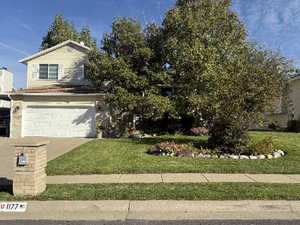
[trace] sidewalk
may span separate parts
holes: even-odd
[[[210,182],[249,182],[272,183],[300,183],[300,175],[267,174],[219,174],[197,173],[167,173],[163,174],[120,174],[98,175],[81,175],[59,176],[47,176],[47,184],[65,184],[88,183],[197,183],[201,182],[205,183]]]
[[[212,219],[217,220],[231,220],[235,219],[250,220],[300,220],[300,201],[170,201],[165,201],[39,201],[29,201],[26,213],[0,213],[0,220],[66,220],[70,221],[79,220],[134,220],[206,220]]]

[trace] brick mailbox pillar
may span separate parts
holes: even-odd
[[[13,193],[15,195],[37,195],[43,192],[46,188],[46,177],[45,168],[47,164],[47,146],[48,142],[40,142],[24,141],[23,143],[13,144],[15,153],[14,156],[14,162]]]

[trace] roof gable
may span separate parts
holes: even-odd
[[[31,56],[25,58],[19,61],[20,63],[27,64],[27,62],[28,62],[43,55],[47,54],[63,47],[67,45],[75,46],[83,50],[84,51],[89,51],[90,49],[90,48],[79,43],[71,40],[67,40],[67,41],[61,43],[57,45],[52,47],[39,52]]]

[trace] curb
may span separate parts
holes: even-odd
[[[102,220],[119,220],[123,221],[128,220],[209,220],[220,220],[300,220],[300,201],[168,201],[133,201],[125,200],[123,201],[28,201],[28,210],[24,213],[0,213],[0,220],[66,220],[70,221],[81,220],[87,220],[91,221]]]

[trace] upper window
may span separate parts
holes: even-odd
[[[40,64],[39,67],[39,79],[44,80],[58,80],[58,64]]]

